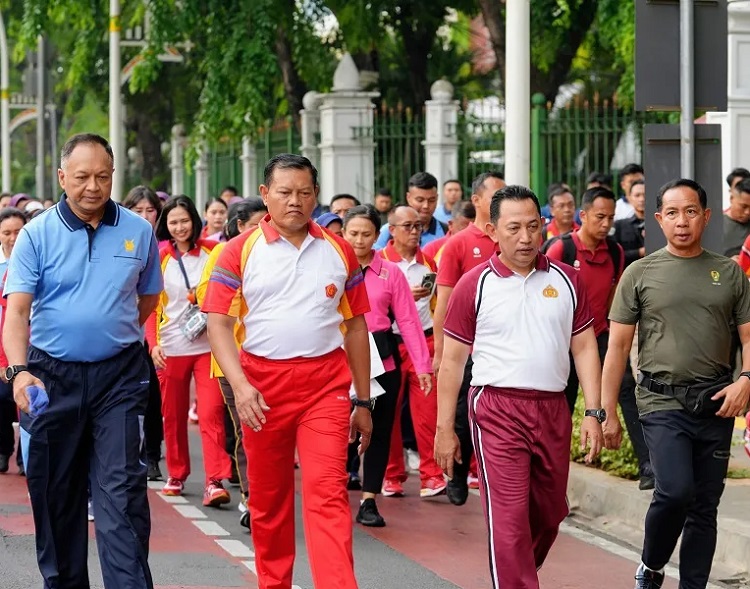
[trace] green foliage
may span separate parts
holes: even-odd
[[[638,460],[626,430],[623,425],[623,440],[621,446],[618,450],[603,450],[598,458],[594,461],[593,465],[611,474],[629,479],[637,479],[639,474]],[[571,460],[578,463],[584,463],[585,452],[580,450],[580,429],[585,407],[583,394],[579,392],[573,419],[573,432],[571,442]],[[618,413],[621,423],[623,423],[622,415],[618,406]]]

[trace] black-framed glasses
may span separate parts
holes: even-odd
[[[422,224],[416,223],[417,224],[407,223],[399,224],[393,226],[404,228],[409,233],[415,230],[421,233],[424,229]]]

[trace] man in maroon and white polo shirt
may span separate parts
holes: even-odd
[[[479,467],[480,491],[490,537],[490,565],[494,589],[504,587],[538,589],[537,570],[543,563],[568,512],[565,495],[568,475],[571,422],[564,393],[569,371],[568,350],[572,351],[583,388],[587,410],[581,428],[581,446],[590,445],[587,462],[598,454],[602,444],[600,392],[601,373],[593,322],[579,275],[570,267],[556,264],[540,253],[542,230],[540,206],[535,194],[525,187],[510,186],[496,192],[492,198],[490,235],[496,240],[502,252],[463,276],[452,293],[444,325],[445,343],[438,383],[438,428],[434,450],[437,462],[452,478],[454,459],[460,448],[454,430],[457,398],[470,352],[474,361],[469,399],[470,424]]]

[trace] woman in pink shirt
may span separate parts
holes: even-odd
[[[355,521],[367,526],[382,527],[386,523],[379,513],[375,500],[382,487],[390,448],[391,431],[394,423],[397,401],[401,378],[398,366],[398,348],[391,326],[394,317],[406,346],[415,364],[423,393],[430,394],[432,366],[427,345],[411,290],[404,275],[395,264],[376,256],[372,248],[379,234],[381,224],[378,212],[370,205],[360,205],[348,210],[344,219],[344,238],[351,244],[364,271],[364,278],[371,309],[365,316],[368,328],[375,340],[386,372],[376,379],[386,392],[377,398],[372,415],[373,429],[370,445],[363,457],[362,501]]]

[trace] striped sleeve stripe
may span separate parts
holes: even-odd
[[[584,331],[593,324],[594,321],[593,316],[585,325],[580,328],[576,330],[572,331],[571,335],[576,335]]]
[[[361,269],[362,268],[358,268],[348,280],[345,284],[345,290],[348,291],[362,283],[363,283],[364,279],[364,275]]]
[[[238,289],[241,285],[241,281],[228,273],[223,272],[219,271],[221,269],[215,268],[210,277],[209,281],[225,285],[234,290]]]
[[[443,328],[444,334],[456,340],[466,344],[469,345],[473,345],[474,342],[466,339],[451,331],[445,328]]]

